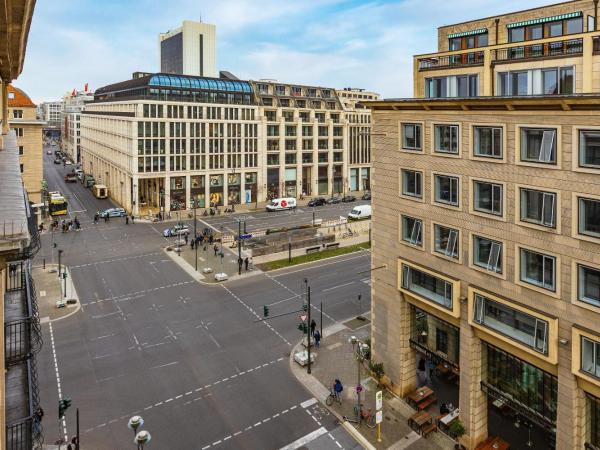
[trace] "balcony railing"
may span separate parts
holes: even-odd
[[[39,396],[35,358],[32,358],[25,363],[11,368],[6,372],[6,450],[32,450],[41,448],[43,441],[41,418],[37,413],[39,405]]]
[[[568,56],[575,56],[583,54],[583,39],[576,39],[520,46],[498,49],[494,51],[493,62],[508,62],[542,58]]]
[[[419,59],[419,71],[441,69],[457,67],[472,66],[482,65],[484,61],[484,54],[481,50],[477,52],[472,52],[453,55],[434,57],[428,57]]]

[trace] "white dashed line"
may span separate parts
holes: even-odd
[[[58,398],[62,400],[62,393],[60,377],[56,353],[54,336],[52,324],[53,323],[49,322],[49,328],[51,341],[51,345],[53,356],[56,378],[57,382]],[[65,441],[68,441],[68,436],[66,424],[66,420],[63,416],[62,421],[63,432]]]

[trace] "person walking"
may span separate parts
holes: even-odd
[[[126,214],[125,219],[126,225],[130,224],[129,223],[129,216],[127,215]]]
[[[319,330],[315,330],[313,337],[314,337],[315,347],[319,349],[321,337]]]
[[[315,337],[314,336],[314,335],[316,327],[316,321],[313,319],[312,318],[310,325],[311,332],[311,336]]]
[[[195,239],[191,239],[190,243],[190,247],[192,251],[194,249]]]
[[[94,216],[94,224],[97,224],[99,220],[99,211],[97,211]]]
[[[76,231],[80,231],[81,228],[80,221],[79,222],[77,215],[74,220],[75,227]]]
[[[239,272],[241,272],[243,264],[243,260],[240,256],[238,259],[238,268]]]
[[[218,251],[218,247],[216,243],[213,248],[214,250],[214,255],[216,258]]]
[[[244,259],[245,271],[248,271],[249,265],[249,258],[247,257]]]
[[[189,238],[187,233],[184,234],[185,243],[187,246]]]
[[[131,221],[133,225],[135,222],[135,218],[133,214],[131,216]]]

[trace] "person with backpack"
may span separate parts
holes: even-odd
[[[341,381],[339,379],[335,379],[334,381],[333,390],[335,394],[336,398],[336,399],[340,404],[341,402],[341,394],[343,390],[343,386]]]

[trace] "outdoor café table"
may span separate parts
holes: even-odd
[[[434,392],[433,390],[427,386],[424,386],[414,391],[413,393],[409,394],[408,399],[416,405],[423,401],[435,393]]]
[[[477,446],[475,450],[507,450],[511,447],[508,443],[499,437],[490,437],[485,441]]]
[[[431,418],[430,414],[425,411],[421,411],[414,414],[414,415],[409,418],[409,424],[414,423],[420,431],[422,426],[430,422],[431,422],[432,418]]]
[[[440,422],[446,426],[447,426],[454,420],[459,417],[459,410],[460,409],[456,408],[454,410],[440,419]]]

